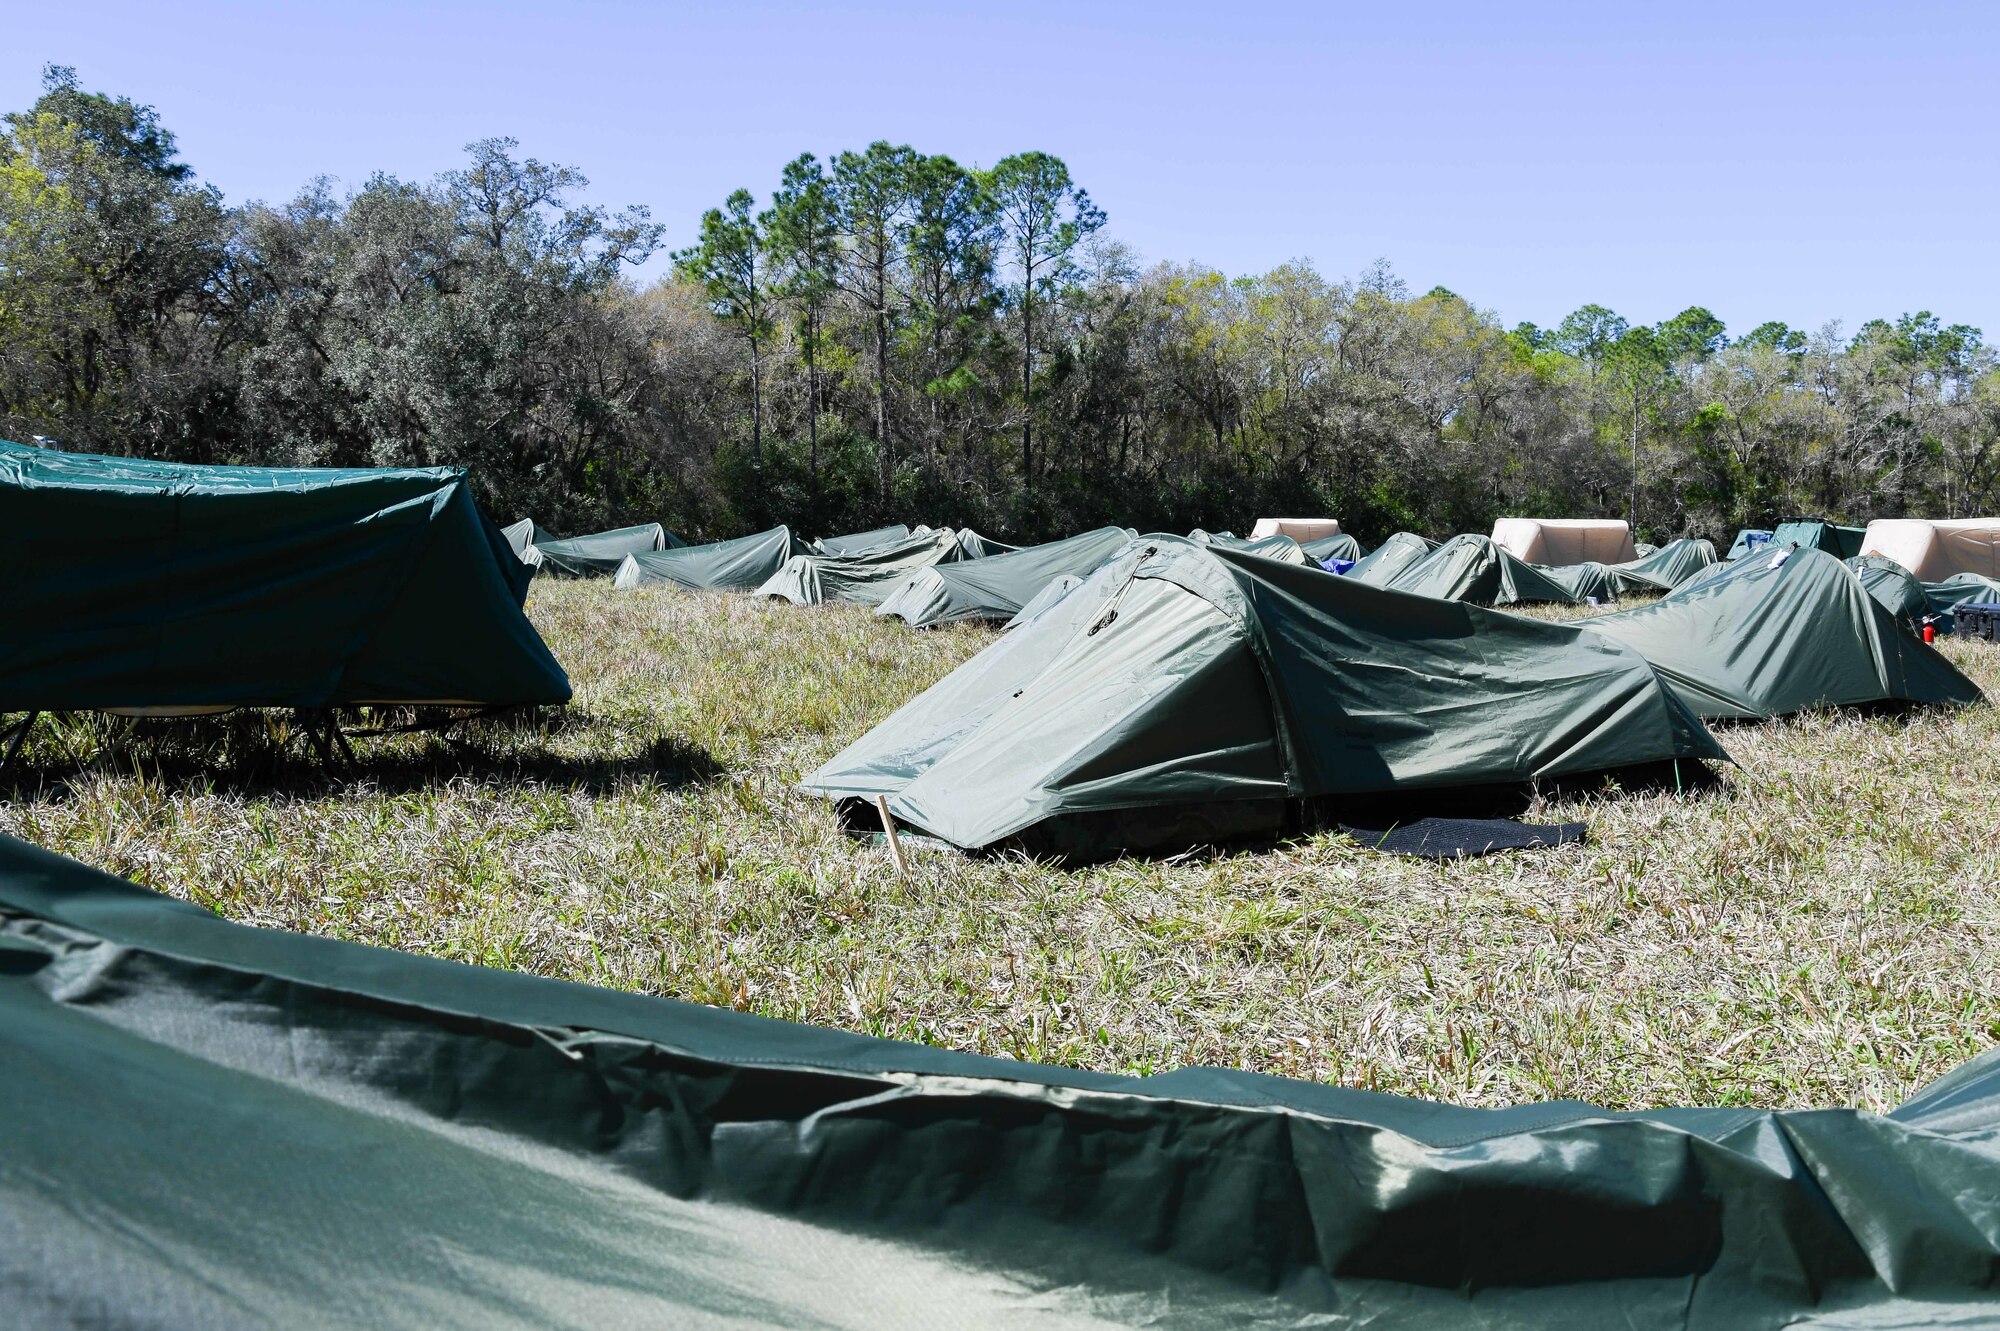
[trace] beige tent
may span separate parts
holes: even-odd
[[[1638,556],[1626,521],[1603,519],[1552,520],[1521,518],[1503,518],[1496,521],[1490,540],[1523,562],[1548,567],[1559,567],[1591,562],[1617,564],[1635,560]]]
[[[1881,555],[1901,565],[1922,582],[1937,582],[1964,572],[2000,579],[2000,516],[1946,521],[1914,519],[1885,519],[1870,522],[1861,543],[1862,555]]]
[[[1287,536],[1301,544],[1321,540],[1340,534],[1341,530],[1339,521],[1329,518],[1259,518],[1248,538],[1254,541],[1277,535]]]

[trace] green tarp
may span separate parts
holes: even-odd
[[[28,1327],[749,1328],[1119,1327],[1599,1328],[1880,1328],[1989,1322],[2000,1249],[2000,1060],[1976,1059],[1883,1117],[1842,1108],[1608,1110],[1570,1101],[1481,1110],[1207,1067],[1138,1079],[955,1052],[238,924],[3,837],[0,841],[0,1291],[9,1325]]]
[[[916,533],[899,542],[873,545],[858,552],[838,557],[805,554],[794,556],[755,590],[758,595],[785,599],[800,605],[839,601],[873,606],[881,603],[909,574],[926,567],[959,561],[964,557],[952,529]]]
[[[1684,757],[1723,758],[1722,750],[1637,653],[1575,628],[1370,588],[1323,572],[1167,536],[1149,536],[887,719],[804,781],[806,790],[841,800],[887,795],[897,820],[967,850],[1009,843],[1076,856],[1184,845],[1276,830],[1292,812],[1287,802],[1333,795],[1509,783]]]
[[[525,519],[501,528],[501,533],[517,558],[528,559],[528,548],[541,542],[555,539],[551,534],[540,528],[531,519]]]
[[[1363,551],[1357,539],[1351,534],[1343,532],[1306,543],[1302,547],[1309,560],[1322,563],[1330,560],[1359,561],[1363,556]]]
[[[1775,546],[1796,545],[1802,548],[1821,550],[1843,560],[1860,555],[1866,528],[1835,525],[1821,520],[1800,518],[1782,522],[1774,529],[1770,543]]]
[[[1064,575],[1085,576],[1129,544],[1137,534],[1127,529],[1109,526],[1062,540],[974,560],[934,566],[906,576],[879,605],[877,614],[901,617],[914,628],[968,620],[1009,620],[1053,579]]]
[[[1023,548],[986,537],[969,528],[958,528],[957,535],[963,559],[976,560],[1015,552]]]
[[[683,547],[685,543],[655,522],[571,538],[537,542],[524,557],[542,573],[576,577],[613,577],[627,556],[637,553]]]
[[[1922,584],[1930,614],[1942,631],[1955,631],[1955,613],[1958,607],[1969,602],[2000,602],[2000,581],[1971,573],[1961,573],[1943,581]]]
[[[1483,605],[1508,605],[1524,603],[1576,603],[1581,597],[1540,569],[1522,561],[1484,535],[1466,534],[1455,537],[1411,562],[1383,584],[1390,589],[1439,599]]]
[[[614,586],[627,589],[647,585],[667,585],[693,591],[752,591],[778,572],[789,559],[805,550],[786,526],[780,526],[753,535],[722,542],[628,555],[615,574]]]
[[[1673,590],[1704,570],[1718,563],[1714,547],[1708,540],[1681,538],[1625,563],[1613,566],[1626,575],[1644,580],[1662,591]]]
[[[192,466],[65,453],[0,442],[0,529],[6,532],[10,566],[0,604],[0,711],[116,709],[201,710],[236,706],[321,707],[379,702],[554,703],[570,697],[568,680],[520,609],[531,573],[477,505],[462,470],[335,470]]]
[[[1582,603],[1594,598],[1600,602],[1622,599],[1633,594],[1656,594],[1663,589],[1649,580],[1626,573],[1620,566],[1590,561],[1581,564],[1552,567],[1540,567],[1535,570],[1563,591],[1572,602]],[[1535,597],[1544,601],[1548,597]]]
[[[812,553],[830,556],[849,556],[870,550],[907,541],[913,533],[905,523],[860,532],[820,538],[811,543]]]
[[[1881,556],[1862,556],[1847,560],[1865,590],[1895,618],[1908,629],[1918,632],[1924,619],[1931,614],[1924,584],[1898,562]]]
[[[1391,535],[1383,544],[1361,558],[1344,576],[1359,583],[1380,587],[1385,586],[1411,564],[1437,548],[1437,543],[1410,532],[1398,532]]]
[[[1823,551],[1774,546],[1697,578],[1655,604],[1580,621],[1585,629],[1629,645],[1654,665],[1693,711],[1706,718],[1765,718],[1821,707],[1897,701],[1931,704],[1967,704],[1980,700],[1980,690],[1939,654],[1901,626],[1841,560]]]
[[[1004,627],[1010,631],[1031,620],[1067,595],[1084,581],[1080,576],[1066,575],[1051,580],[1030,599],[1017,614],[1008,621]]]

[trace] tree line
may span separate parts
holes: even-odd
[[[380,174],[344,194],[319,179],[286,204],[232,204],[198,179],[152,107],[80,88],[74,70],[51,66],[35,105],[0,119],[0,436],[192,462],[467,467],[499,520],[528,515],[561,532],[658,519],[691,539],[715,539],[782,522],[815,533],[918,518],[1033,541],[1108,522],[1148,529],[1239,528],[1261,512],[1331,513],[1365,536],[1484,529],[1497,514],[1629,516],[1646,536],[1719,535],[1786,516],[1962,515],[1999,510],[2000,371],[1979,330],[1922,313],[1808,332],[1770,321],[1737,338],[1701,306],[1649,326],[1589,304],[1550,329],[1502,321],[1443,287],[1415,295],[1384,262],[1340,280],[1299,259],[1252,277],[1136,259],[1058,157],[1023,151],[982,169],[886,142],[786,163],[765,201],[740,189],[698,220],[661,279],[641,283],[634,272],[670,242],[645,209],[590,205],[580,173],[522,156],[508,138],[470,144],[464,165],[421,183]]]

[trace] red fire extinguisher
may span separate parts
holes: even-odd
[[[1927,644],[1935,643],[1937,634],[1934,621],[1927,616],[1922,623],[1922,640]]]

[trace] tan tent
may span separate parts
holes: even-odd
[[[1860,546],[1862,555],[1881,555],[1903,566],[1920,581],[1937,582],[1962,573],[1973,573],[1985,577],[2000,577],[2000,516],[1947,521],[1912,519],[1881,519],[1869,523]]]
[[[1338,521],[1330,518],[1259,518],[1248,538],[1254,541],[1277,535],[1287,536],[1302,545],[1340,534],[1341,528]]]
[[[1603,519],[1552,520],[1521,518],[1503,518],[1496,521],[1490,540],[1523,562],[1548,567],[1558,567],[1590,562],[1617,564],[1635,560],[1638,556],[1626,521]]]

